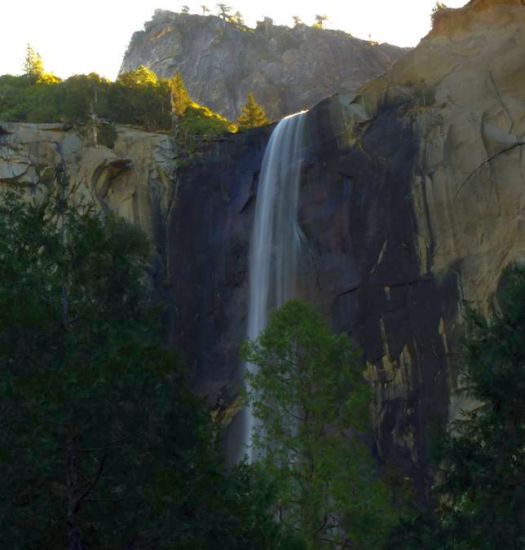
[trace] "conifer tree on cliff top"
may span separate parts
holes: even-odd
[[[249,92],[247,97],[247,101],[245,105],[242,109],[241,114],[237,120],[237,124],[240,130],[254,128],[266,125],[270,122],[264,110],[255,100],[253,93]]]
[[[26,49],[26,54],[24,62],[24,73],[28,76],[36,80],[41,77],[44,73],[44,66],[42,58],[39,53],[38,54],[28,42]]]
[[[171,101],[172,111],[176,116],[178,118],[182,117],[191,103],[191,98],[188,91],[182,76],[178,71],[175,76],[170,81]]]

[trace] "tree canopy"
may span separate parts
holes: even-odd
[[[0,120],[11,122],[62,122],[76,124],[130,124],[142,127],[147,130],[164,131],[175,130],[176,134],[183,134],[194,142],[237,131],[237,127],[225,118],[192,100],[180,73],[169,79],[158,78],[152,70],[144,66],[128,72],[120,74],[116,82],[112,82],[94,73],[87,75],[75,75],[63,81],[44,71],[41,59],[29,45],[26,63],[26,75],[19,77],[8,75],[0,76]]]
[[[246,103],[242,109],[241,113],[236,122],[240,130],[255,128],[266,125],[270,122],[261,106],[256,101],[252,92],[248,93],[248,94]]]
[[[273,314],[267,327],[257,341],[248,343],[244,351],[245,359],[257,367],[256,372],[248,376],[250,404],[261,428],[253,435],[256,454],[278,487],[277,517],[306,540],[307,548],[379,548],[396,519],[389,493],[380,479],[377,465],[361,435],[369,428],[369,390],[363,378],[360,358],[346,335],[334,335],[320,316],[311,306],[293,300]]]
[[[315,22],[313,26],[314,28],[323,29],[324,27],[325,22],[328,20],[328,16],[324,15],[317,14],[316,16],[315,14]]]
[[[78,549],[85,548],[232,549],[280,547],[281,534],[271,515],[272,487],[253,469],[241,465],[228,474],[222,469],[207,407],[189,391],[185,370],[176,354],[165,347],[159,322],[160,313],[145,272],[149,261],[147,239],[136,229],[110,214],[100,215],[91,206],[69,205],[66,172],[60,166],[56,175],[60,185],[56,193],[36,195],[34,199],[12,192],[2,195],[0,202],[0,463],[0,528],[3,548]]]

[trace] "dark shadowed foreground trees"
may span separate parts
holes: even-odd
[[[498,297],[498,310],[489,320],[473,310],[467,313],[467,334],[464,346],[464,359],[460,378],[464,393],[471,401],[470,405],[451,426],[451,433],[443,443],[442,458],[435,488],[436,508],[432,514],[407,525],[399,530],[391,547],[400,549],[489,550],[496,548],[525,549],[525,290],[525,269],[515,268],[506,273],[505,284]]]
[[[117,549],[173,548],[190,549],[280,548],[280,532],[269,511],[273,496],[271,487],[249,467],[241,467],[226,476],[215,453],[208,411],[188,390],[184,370],[176,356],[163,347],[157,322],[159,311],[154,306],[145,272],[148,261],[148,245],[142,233],[110,214],[103,217],[88,207],[68,208],[64,188],[57,195],[33,200],[8,192],[0,200],[0,433],[0,535],[2,548],[39,550],[113,548]]]
[[[277,518],[306,539],[307,549],[346,548],[379,549],[396,519],[396,513],[387,490],[381,481],[372,454],[361,437],[369,427],[369,390],[363,378],[361,362],[347,335],[334,335],[319,314],[309,306],[293,300],[273,315],[267,327],[258,340],[246,345],[245,358],[259,369],[249,377],[251,388],[250,397],[255,415],[262,427],[255,436],[255,449],[262,466],[275,481],[278,491]]]

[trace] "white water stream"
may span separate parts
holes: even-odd
[[[264,155],[258,186],[254,224],[250,243],[249,286],[248,340],[255,340],[265,328],[271,311],[280,307],[295,296],[295,290],[298,254],[301,240],[297,217],[300,177],[304,147],[304,127],[306,111],[282,119],[272,133]],[[250,462],[254,459],[254,450],[252,446],[253,433],[258,429],[252,411],[248,408],[246,412],[244,442],[245,455]],[[245,367],[248,372],[254,372],[255,366],[248,363]]]

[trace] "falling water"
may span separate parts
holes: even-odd
[[[297,220],[300,175],[303,158],[305,111],[285,118],[279,122],[272,134],[264,155],[258,189],[254,224],[250,246],[249,285],[248,340],[255,340],[265,328],[271,311],[280,307],[294,296],[295,290],[297,263],[300,241],[300,232]],[[248,459],[253,460],[252,436],[257,427],[251,409],[246,410],[244,445]],[[247,363],[246,368],[247,372],[254,372],[255,366]]]

